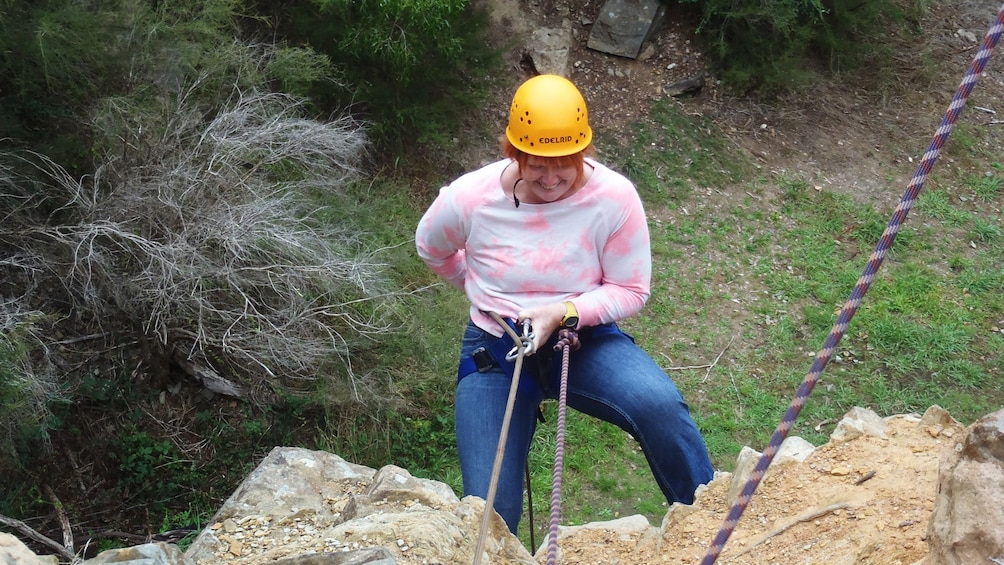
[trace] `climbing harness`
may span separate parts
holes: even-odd
[[[494,341],[487,347],[478,348],[468,357],[461,359],[457,370],[458,381],[475,372],[486,372],[497,366],[501,368],[511,375],[514,369],[513,365],[518,354],[518,343],[524,348],[524,354],[530,354],[534,347],[534,335],[530,328],[529,321],[523,323],[523,337],[516,334],[517,329],[515,321],[499,318],[500,322],[505,331],[502,337]],[[497,316],[493,313],[485,313],[487,314]]]
[[[546,564],[555,565],[557,557],[557,538],[560,520],[560,503],[563,469],[564,444],[568,370],[570,350],[578,349],[580,345],[576,331],[571,329],[564,328],[559,331],[559,338],[553,349],[562,351],[562,359],[558,401],[558,412],[555,456],[553,474],[550,520]]]
[[[533,337],[529,319],[523,322],[524,336],[517,335],[514,328],[493,311],[487,313],[503,328],[515,344],[513,348],[515,352],[514,360],[515,366],[495,456],[478,539],[475,549],[474,565],[480,564],[484,547],[488,526],[494,503],[507,437],[520,379],[524,358],[527,352],[528,341],[532,350]]]
[[[515,362],[507,405],[503,420],[495,458],[473,563],[477,565],[481,562],[491,509],[493,508],[508,432],[525,356],[532,351],[534,346],[530,320],[524,320],[522,336],[516,334],[515,325],[493,312],[487,312],[503,329],[515,345],[506,355],[506,361]],[[560,502],[562,479],[569,356],[570,352],[581,347],[576,330],[564,328],[558,332],[558,339],[552,350],[562,352],[562,358],[558,402],[558,412],[555,461],[553,475],[547,565],[555,565],[557,556],[557,537],[560,520]],[[471,362],[476,363],[474,354],[459,371],[462,372],[471,368]],[[526,474],[529,495],[530,470],[527,465]],[[534,546],[532,518],[531,513],[531,546]],[[532,511],[532,497],[528,500]],[[501,338],[498,342],[508,344]],[[495,345],[496,351],[503,348]]]
[[[795,421],[835,350],[895,239],[896,235],[905,221],[966,102],[1004,28],[1004,4],[1002,4],[995,20],[953,98],[947,111],[917,169],[859,279],[801,385],[772,436],[770,442],[730,511],[701,563],[703,565],[712,565],[720,554],[748,504],[753,494]]]

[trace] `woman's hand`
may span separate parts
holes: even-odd
[[[559,328],[561,321],[565,314],[565,305],[561,302],[557,302],[519,311],[517,315],[519,323],[528,318],[531,322],[531,327],[534,334],[533,349],[532,353],[538,351],[547,341],[554,332]]]

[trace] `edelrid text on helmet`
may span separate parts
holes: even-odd
[[[586,149],[592,141],[592,131],[588,123],[588,112],[584,98],[571,81],[558,75],[539,75],[524,82],[517,90],[513,98],[506,134],[510,142],[518,149],[528,154],[545,157],[556,157],[569,155]]]

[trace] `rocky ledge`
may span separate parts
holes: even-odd
[[[921,415],[899,415],[882,418],[867,409],[855,408],[838,424],[828,443],[817,448],[797,437],[787,438],[717,562],[754,565],[779,562],[935,564],[1004,563],[1004,454],[1004,409],[964,427],[942,409],[934,406]],[[446,484],[413,477],[407,470],[391,465],[378,470],[354,464],[327,452],[277,446],[245,480],[186,551],[164,542],[105,552],[83,563],[94,565],[115,563],[137,565],[316,565],[473,564],[484,508],[483,500],[471,496],[460,500]],[[735,473],[720,473],[699,493],[694,505],[672,505],[659,527],[640,516],[563,528],[558,539],[558,563],[699,563],[760,456],[746,447],[738,458]],[[545,547],[532,555],[493,512],[488,524],[481,562],[487,564],[532,564],[544,562]],[[0,562],[13,565],[54,564],[56,557],[34,555],[15,537],[0,533]]]

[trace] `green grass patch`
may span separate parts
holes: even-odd
[[[730,471],[742,446],[764,449],[885,230],[892,210],[856,202],[846,195],[820,190],[798,177],[753,177],[754,167],[699,119],[680,113],[671,103],[662,103],[653,110],[658,127],[639,127],[635,142],[603,151],[611,165],[628,174],[638,185],[650,217],[653,257],[653,294],[646,308],[623,325],[679,385],[707,442],[716,468]],[[1004,405],[1001,351],[1004,335],[992,329],[1004,325],[1004,244],[995,229],[1001,219],[991,210],[1001,197],[973,184],[966,201],[939,189],[925,192],[900,232],[848,329],[791,432],[819,445],[825,443],[836,422],[853,406],[870,407],[882,416],[921,411],[937,403],[965,424]],[[438,282],[413,254],[412,232],[430,199],[417,196],[393,179],[381,178],[330,204],[330,221],[349,215],[366,223],[360,235],[389,264],[393,279],[412,293],[402,303],[402,332],[375,345],[359,367],[388,376],[398,400],[338,428],[354,432],[327,436],[331,450],[369,465],[404,461],[415,475],[441,480],[461,492],[452,428],[456,354],[468,304],[460,292]],[[567,422],[561,522],[578,524],[638,513],[658,524],[666,506],[637,443],[620,429],[569,410]],[[540,426],[531,451],[531,482],[536,543],[545,540],[553,469],[556,404],[545,402],[546,422]],[[530,513],[526,513],[519,535],[529,545]],[[972,207],[978,193],[988,195],[991,206]],[[711,203],[708,186],[725,196]]]

